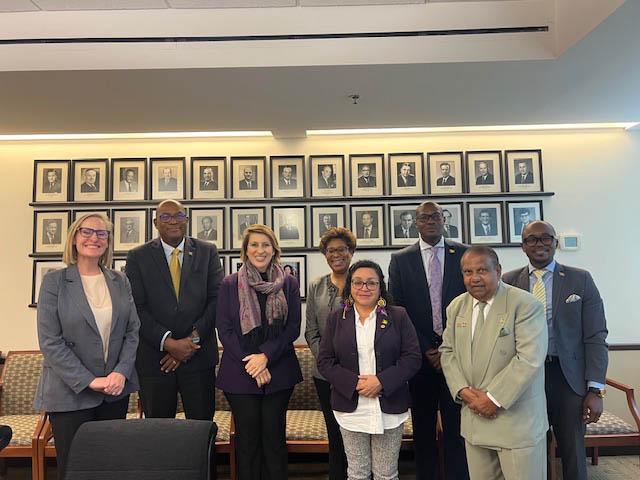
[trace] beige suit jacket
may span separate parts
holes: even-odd
[[[529,293],[501,282],[482,329],[475,341],[475,358],[471,354],[471,332],[473,297],[467,292],[454,299],[447,309],[447,326],[443,335],[441,364],[451,393],[454,399],[462,388],[469,386],[489,392],[501,406],[495,419],[486,419],[475,414],[464,404],[462,408],[461,434],[470,443],[477,446],[514,449],[533,446],[545,435],[548,428],[544,379],[544,365],[548,344],[547,326],[542,304]]]

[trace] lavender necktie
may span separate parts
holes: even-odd
[[[443,331],[442,318],[442,271],[440,262],[437,253],[437,247],[432,247],[430,250],[429,271],[429,292],[432,309],[432,315],[433,331],[439,335],[442,335]]]

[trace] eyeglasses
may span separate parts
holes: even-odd
[[[441,221],[443,218],[442,213],[438,212],[435,212],[431,214],[421,214],[417,215],[416,219],[418,222],[425,223],[429,221],[430,220],[437,222]]]
[[[375,290],[380,284],[380,282],[375,280],[362,281],[360,280],[353,280],[352,279],[351,284],[355,289],[359,290],[363,289],[365,285],[369,291]]]
[[[348,247],[338,247],[334,248],[330,248],[326,249],[326,255],[335,255],[333,254],[343,255],[350,251],[349,250]]]
[[[535,237],[537,236],[530,235],[523,240],[523,243],[528,246],[532,247],[536,245],[540,242],[544,246],[550,246],[555,242],[555,237],[550,235],[544,235],[540,237]]]
[[[90,228],[85,227],[81,227],[77,229],[83,238],[91,238],[95,232],[97,239],[105,240],[109,238],[109,230],[98,230]]]
[[[167,213],[163,213],[158,216],[158,218],[161,222],[165,223],[169,223],[172,219],[176,221],[177,222],[185,222],[188,218],[188,216],[183,212],[178,212],[177,214],[173,215]]]

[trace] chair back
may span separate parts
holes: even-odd
[[[296,385],[288,405],[288,410],[321,410],[317,394],[313,380],[313,376],[315,360],[309,348],[305,346],[303,347],[296,347],[295,350],[303,375],[303,382]]]
[[[2,389],[0,393],[0,415],[27,415],[39,413],[32,406],[35,394],[42,370],[43,356],[41,352],[37,351],[10,351],[6,357],[1,380]]]

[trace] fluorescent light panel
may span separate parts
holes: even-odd
[[[393,128],[340,129],[312,130],[307,130],[307,135],[355,135],[378,134],[428,133],[472,132],[495,131],[521,131],[544,130],[608,129],[624,129],[628,130],[640,125],[640,122],[611,122],[607,123],[590,123],[556,124],[520,125],[477,126],[441,127],[417,127]]]
[[[272,131],[222,131],[218,132],[158,132],[136,133],[107,133],[85,134],[30,134],[0,135],[0,141],[24,141],[47,140],[97,140],[120,139],[152,139],[175,138],[207,138],[230,137],[272,137]]]

